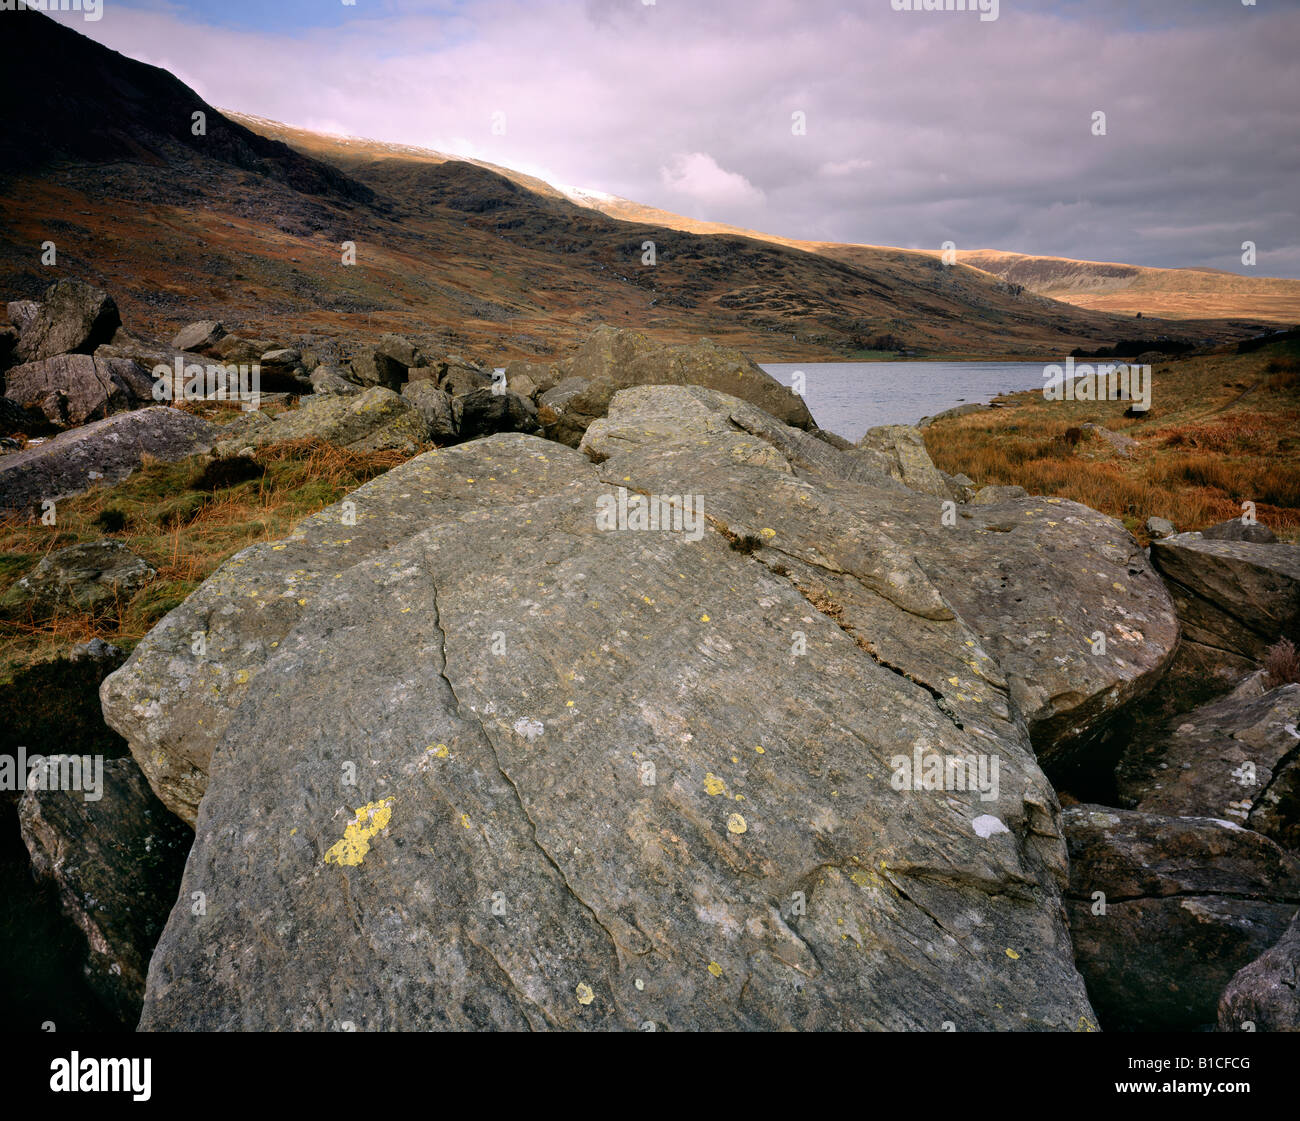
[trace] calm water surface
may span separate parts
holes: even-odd
[[[921,418],[964,403],[985,403],[1001,393],[1043,387],[1043,363],[1021,362],[844,362],[840,363],[764,363],[762,368],[785,385],[791,385],[795,370],[805,373],[805,402],[819,426],[855,442],[870,428],[885,424],[914,424]]]

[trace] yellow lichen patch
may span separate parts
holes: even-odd
[[[430,746],[425,750],[435,758],[448,758],[449,752],[446,744],[440,742],[439,744]]]
[[[755,752],[759,754],[765,754],[765,749],[761,746],[755,746]]]
[[[700,622],[709,622],[711,617],[707,614],[702,614],[700,618]]]
[[[723,972],[722,967],[715,961],[711,961],[708,966],[708,971],[715,977],[721,977]]]
[[[460,820],[463,827],[467,830],[471,828],[471,823],[469,815],[466,813],[462,813]]]
[[[726,793],[726,785],[724,781],[710,772],[705,774],[704,786],[706,793],[711,796],[718,796]]]
[[[730,833],[737,834],[744,834],[747,830],[747,824],[743,816],[738,813],[734,813],[729,816],[727,826]]]
[[[1005,952],[1008,957],[1013,960],[1019,960],[1020,956],[1017,952],[1010,948],[1007,948]]]
[[[585,982],[581,982],[577,985],[575,990],[578,1002],[583,1006],[590,1005],[594,999],[594,990]]]
[[[357,866],[361,864],[370,847],[370,841],[390,823],[393,799],[387,798],[366,805],[357,809],[353,821],[348,824],[343,837],[326,852],[324,859],[325,863],[335,863],[340,865]]]
[[[765,537],[771,538],[776,535],[776,531],[771,528],[765,527],[760,530],[761,535]]]

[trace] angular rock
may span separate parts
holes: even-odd
[[[1163,538],[1174,536],[1177,531],[1173,523],[1163,518],[1153,516],[1148,518],[1145,523],[1145,530],[1150,537],[1157,538]]]
[[[225,363],[252,365],[259,362],[262,354],[276,348],[274,344],[264,340],[250,340],[231,333],[220,338],[208,348],[210,354]]]
[[[856,446],[867,453],[879,453],[872,458],[891,476],[913,490],[943,498],[951,497],[950,488],[930,458],[923,438],[916,428],[905,425],[888,425],[869,429]]]
[[[3,602],[6,608],[44,616],[59,610],[76,610],[95,612],[126,602],[134,593],[157,574],[153,566],[116,540],[106,539],[70,546],[56,551],[41,559],[34,570],[15,582],[6,594]]]
[[[1134,450],[1140,446],[1138,441],[1121,433],[1117,433],[1093,422],[1086,422],[1081,427],[1085,432],[1089,432],[1103,440],[1113,448],[1121,457],[1130,458]]]
[[[105,486],[123,480],[141,465],[143,455],[170,462],[208,451],[220,430],[211,422],[169,406],[154,406],[116,415],[61,434],[41,444],[0,457],[0,509],[26,509],[83,492],[102,481]]]
[[[16,351],[20,362],[28,363],[72,353],[90,354],[101,343],[108,342],[122,322],[115,303],[107,293],[81,281],[68,279],[57,281],[47,289],[34,314],[21,329]]]
[[[78,425],[153,402],[153,380],[148,371],[130,360],[104,359],[90,355],[70,354],[27,363],[10,369],[5,376],[5,397],[21,407],[39,407],[51,424],[61,427]]]
[[[463,410],[463,398],[454,398],[440,390],[432,380],[418,380],[406,384],[402,389],[402,397],[418,409],[429,429],[431,439],[438,444],[456,443],[461,439],[459,428]]]
[[[541,394],[555,387],[561,379],[561,373],[556,365],[515,360],[506,364],[505,370],[508,388],[525,396],[530,396],[535,400]],[[525,393],[520,386],[524,384],[524,378],[532,388],[531,392]]]
[[[1279,941],[1254,961],[1235,974],[1219,1002],[1217,1026],[1220,1031],[1300,1031],[1300,912],[1298,912]]]
[[[150,956],[174,900],[193,835],[155,798],[140,770],[130,758],[102,760],[102,788],[98,791],[28,788],[19,805],[19,824],[36,878],[54,883],[64,912],[85,935],[87,946],[86,976],[95,992],[124,1021],[132,1024],[139,1018]]]
[[[531,400],[509,391],[498,393],[488,389],[477,389],[456,398],[460,405],[461,415],[458,428],[461,439],[472,439],[499,432],[515,432],[538,433],[540,429],[537,418],[537,409]]]
[[[491,390],[494,380],[492,373],[486,369],[458,362],[450,361],[439,365],[438,387],[450,396],[457,397],[483,390]]]
[[[618,492],[602,469],[575,451],[512,433],[422,455],[354,491],[355,525],[342,526],[337,505],[305,520],[285,543],[257,545],[232,558],[149,634],[101,690],[106,714],[171,805],[202,803],[181,897],[151,963],[142,1028],[320,1028],[345,1019],[362,1028],[927,1028],[1088,1029],[1095,1023],[1070,960],[1059,895],[1066,871],[1054,799],[1017,720],[972,711],[963,729],[904,671],[961,673],[990,709],[996,694],[968,667],[985,656],[959,621],[919,618],[921,654],[893,667],[874,657],[792,583],[703,523],[700,534],[601,530],[594,514]],[[706,501],[745,507],[770,486],[797,510],[789,464],[768,443],[729,428],[717,449],[726,471],[704,461]],[[1000,781],[992,792],[894,789],[890,771],[918,745],[933,752],[998,758]],[[939,609],[920,577],[915,588],[860,592],[884,625],[913,627],[897,599]],[[871,578],[871,552],[886,539],[865,529],[863,541],[844,531],[835,558]],[[200,618],[207,628],[207,655],[194,657],[188,635]],[[210,899],[206,915],[193,916],[187,899],[197,889]],[[809,656],[791,656],[791,631],[803,632]],[[791,551],[833,547],[812,537],[787,543]],[[357,764],[357,786],[341,783],[346,760]]]
[[[994,485],[979,488],[970,501],[976,505],[991,505],[1026,498],[1028,492],[1021,486],[1004,486]]]
[[[381,387],[373,387],[356,396],[316,395],[306,398],[298,408],[278,415],[268,424],[252,422],[255,426],[223,439],[213,448],[217,455],[238,454],[246,448],[301,439],[317,439],[359,451],[394,449],[412,453],[429,439],[428,428],[418,410],[396,393]]]
[[[1186,533],[1152,542],[1151,555],[1153,563],[1168,582],[1187,640],[1258,661],[1268,647],[1284,636],[1300,640],[1300,546],[1210,539],[1196,533]]]
[[[263,353],[259,358],[259,364],[263,373],[283,374],[287,375],[302,369],[302,356],[300,351],[295,348],[279,348]]]
[[[391,333],[386,333],[381,338],[376,351],[404,368],[417,368],[427,365],[426,359],[417,347],[404,337]]]
[[[227,335],[226,329],[220,321],[206,320],[192,323],[181,329],[172,340],[172,346],[175,350],[202,353],[206,353]]]
[[[1289,684],[1255,695],[1236,695],[1201,707],[1171,721],[1168,737],[1122,765],[1118,773],[1120,796],[1141,812],[1181,816],[1212,817],[1234,821],[1269,837],[1286,848],[1300,850],[1300,688],[1300,684]]]
[[[314,393],[324,395],[355,395],[362,392],[362,387],[347,378],[343,368],[323,365],[317,367],[309,377]]]
[[[1241,518],[1232,518],[1199,531],[1203,539],[1225,541],[1242,541],[1261,544],[1273,544],[1278,542],[1276,536],[1267,526],[1257,522],[1243,522]]]
[[[39,302],[32,300],[9,301],[6,306],[7,315],[10,323],[21,333],[35,319],[40,307]]]
[[[355,356],[350,364],[354,380],[363,386],[377,386],[396,391],[408,380],[408,367],[374,347]]]
[[[1278,941],[1300,902],[1300,877],[1294,859],[1270,839],[1231,823],[1208,818],[1164,816],[1078,804],[1062,812],[1070,857],[1069,913],[1076,962],[1104,1027],[1128,1030],[1194,1031],[1213,1023],[1220,994],[1236,972]]]

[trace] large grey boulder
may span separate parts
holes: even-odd
[[[1300,910],[1280,940],[1234,976],[1224,992],[1218,1007],[1218,1030],[1223,1031],[1277,1031],[1300,1032]]]
[[[318,367],[311,373],[310,380],[314,394],[327,395],[355,395],[362,392],[362,387],[357,383],[349,379],[343,368],[323,365]]]
[[[1234,821],[1271,838],[1287,848],[1300,850],[1300,697],[1300,684],[1290,684],[1256,694],[1247,689],[1172,719],[1167,735],[1123,762],[1118,772],[1120,795],[1139,810],[1157,814],[1213,817]]]
[[[108,342],[122,322],[114,300],[105,292],[81,281],[69,279],[57,281],[46,290],[33,315],[22,324],[16,350],[20,362],[27,363],[71,353],[89,354],[101,343]]]
[[[1171,817],[1078,804],[1064,810],[1064,828],[1069,843],[1070,873],[1068,904],[1075,959],[1104,1027],[1132,1030],[1198,1030],[1214,1022],[1220,994],[1236,972],[1278,941],[1300,902],[1300,873],[1293,857],[1268,838],[1227,821],[1196,817]]]
[[[122,359],[108,359],[82,354],[70,354],[26,363],[9,370],[5,376],[5,397],[22,408],[38,407],[53,425],[60,427],[74,426],[103,418],[113,413],[153,404],[153,380],[148,371],[133,361]]]
[[[870,429],[857,444],[860,454],[882,470],[911,489],[946,499],[951,498],[951,489],[931,459],[920,431],[915,427],[904,425],[887,425]]]
[[[429,430],[418,409],[396,393],[381,387],[372,387],[357,395],[313,395],[304,399],[298,408],[279,414],[269,423],[259,422],[220,441],[213,448],[218,455],[238,454],[245,449],[301,439],[317,439],[359,451],[394,449],[410,453],[429,440]]]
[[[1187,640],[1231,654],[1257,660],[1281,637],[1300,637],[1300,546],[1242,541],[1209,539],[1198,533],[1186,533],[1151,542],[1151,559],[1169,585]]]
[[[416,407],[428,426],[431,440],[440,444],[454,443],[460,440],[460,423],[463,412],[463,399],[453,397],[440,389],[430,380],[418,380],[407,383],[402,389],[402,397]]]
[[[460,408],[459,433],[462,439],[471,439],[500,432],[540,433],[536,407],[531,400],[510,391],[496,392],[490,389],[477,389],[456,398]]]
[[[604,462],[526,435],[498,435],[416,457],[302,523],[290,538],[240,552],[147,636],[101,690],[105,711],[166,803],[197,824],[181,898],[205,891],[207,914],[177,905],[151,965],[143,1028],[363,1027],[755,1028],[1068,1029],[1094,1026],[1064,933],[1060,891],[1067,875],[1055,801],[997,666],[976,633],[880,522],[939,521],[939,503],[884,478],[877,489],[856,481],[853,457],[719,393],[676,388],[628,391],[677,401],[676,440],[658,440],[643,411],[609,418]],[[706,496],[677,532],[617,528],[621,486],[629,492]],[[915,753],[984,761],[985,792],[902,781]],[[844,478],[802,467],[801,437],[844,465]],[[1042,550],[1027,546],[1015,559],[1047,572]],[[1101,545],[1100,519],[1074,531]],[[205,655],[193,654],[193,631],[205,631]],[[775,442],[731,424],[732,412]]]
[[[107,485],[123,480],[139,467],[144,456],[171,462],[209,451],[219,430],[211,422],[167,406],[154,406],[113,416],[63,433],[41,444],[0,457],[0,509],[25,509],[78,494],[100,483]]]
[[[54,759],[55,773],[81,774],[83,790],[28,787],[19,805],[19,825],[35,877],[56,887],[61,907],[86,937],[86,976],[95,992],[124,1021],[132,1024],[139,1018],[149,959],[174,900],[193,835],[159,803],[131,758],[92,761],[88,755],[77,759],[78,772],[71,771],[69,759]],[[86,777],[102,764],[98,790],[89,790]]]
[[[14,583],[6,594],[3,602],[6,609],[24,611],[41,617],[59,610],[100,611],[124,603],[157,574],[155,568],[118,541],[106,539],[66,547],[43,557],[33,570]]]

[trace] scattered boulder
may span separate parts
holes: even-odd
[[[416,407],[429,427],[430,437],[435,443],[443,444],[457,443],[460,439],[460,425],[463,409],[463,398],[454,398],[440,389],[430,380],[409,381],[402,389],[402,397]]]
[[[209,349],[210,353],[224,363],[249,365],[260,363],[261,355],[281,348],[280,344],[272,340],[256,339],[249,339],[230,334],[221,338]]]
[[[323,365],[317,367],[309,377],[314,393],[322,395],[354,395],[362,392],[362,387],[348,378],[343,368]]]
[[[1173,536],[1178,532],[1172,522],[1160,517],[1152,516],[1147,519],[1144,528],[1150,538],[1164,538]]]
[[[79,757],[76,764],[84,773],[102,765],[99,791],[27,788],[19,805],[19,825],[35,877],[55,885],[63,911],[85,935],[87,945],[86,976],[93,990],[126,1024],[138,1021],[151,954],[175,897],[193,835],[154,796],[138,767],[130,758],[104,760]],[[68,767],[70,760],[53,758],[52,765]]]
[[[303,369],[301,352],[295,348],[278,348],[261,354],[258,361],[263,374],[291,375]]]
[[[221,322],[214,320],[206,320],[192,323],[181,329],[172,340],[172,347],[178,351],[193,352],[205,354],[212,350],[228,333]]]
[[[505,368],[507,387],[522,396],[528,396],[535,401],[543,393],[555,387],[561,379],[561,372],[555,364],[546,364],[515,360],[508,363]]]
[[[359,451],[395,449],[410,453],[429,440],[428,429],[419,411],[395,392],[376,385],[355,396],[331,395],[313,395],[305,399],[298,408],[278,415],[268,423],[247,421],[248,428],[224,437],[212,449],[219,456],[239,454],[247,448],[300,439],[317,439]]]
[[[5,397],[23,408],[38,407],[53,426],[61,427],[75,426],[119,412],[153,403],[154,381],[147,370],[130,360],[101,358],[82,354],[69,354],[26,363],[8,370],[5,379]]]
[[[887,425],[870,429],[857,444],[857,448],[885,473],[901,482],[910,489],[947,499],[951,497],[950,487],[929,456],[924,440],[918,429],[905,425]]]
[[[596,419],[604,415],[616,390],[610,379],[599,379],[594,383],[582,377],[566,377],[551,389],[542,393],[538,399],[538,417],[547,438],[577,448],[590,424]]]
[[[396,391],[408,380],[408,367],[377,348],[371,348],[363,351],[351,360],[350,364],[354,380],[362,386],[371,387],[377,386]]]
[[[0,509],[25,509],[83,492],[102,480],[105,486],[123,480],[141,465],[143,455],[170,462],[209,450],[220,429],[207,420],[167,406],[153,406],[113,416],[61,434],[41,444],[0,457]]]
[[[491,390],[495,381],[492,372],[484,368],[466,363],[461,360],[449,360],[438,365],[438,387],[451,396],[456,397],[483,390]]]
[[[29,363],[67,354],[91,354],[100,343],[109,342],[122,322],[116,304],[106,292],[78,280],[58,280],[47,289],[35,312],[21,328],[16,353],[20,362]]]
[[[1173,719],[1166,739],[1148,747],[1139,757],[1125,760],[1118,772],[1120,797],[1140,811],[1156,814],[1218,818],[1234,821],[1275,840],[1285,848],[1300,850],[1300,689],[1300,684],[1288,684],[1253,696],[1248,688]]]
[[[89,661],[107,663],[113,663],[122,660],[125,656],[121,648],[106,642],[100,638],[96,637],[84,643],[76,644],[70,648],[66,656],[71,661]]]
[[[1258,661],[1268,647],[1282,637],[1300,638],[1300,546],[1208,539],[1198,533],[1185,533],[1152,542],[1151,558],[1170,588],[1187,640]]]
[[[39,302],[32,300],[9,301],[6,306],[7,315],[11,325],[21,334],[35,318],[40,309]]]
[[[1258,958],[1235,974],[1225,990],[1218,1006],[1217,1026],[1219,1031],[1300,1031],[1300,912],[1297,912],[1281,939]]]
[[[950,497],[955,501],[961,503],[967,503],[973,499],[977,491],[974,481],[964,474],[950,475],[945,472],[940,472],[949,492]]]
[[[29,613],[36,616],[45,616],[60,610],[99,612],[125,602],[156,575],[156,569],[119,541],[107,539],[65,547],[44,557],[31,572],[16,581],[4,597],[3,604],[8,611]]]
[[[1110,1029],[1183,1031],[1198,1030],[1214,1022],[1219,997],[1235,973],[1278,941],[1300,902],[1300,873],[1293,858],[1269,838],[1226,821],[1197,817],[1170,817],[1084,804],[1064,809],[1063,824],[1069,847],[1070,875],[1067,903],[1076,961],[1103,1026]]]
[[[1140,446],[1139,442],[1132,438],[1110,430],[1093,422],[1087,422],[1082,425],[1082,430],[1089,432],[1103,440],[1108,444],[1121,456],[1125,458],[1131,458],[1135,449]]]
[[[990,485],[979,488],[970,501],[976,505],[993,505],[1021,499],[1028,497],[1027,491],[1023,487],[1011,485],[1013,486]]]
[[[489,389],[477,389],[456,398],[461,408],[459,427],[460,438],[468,440],[500,432],[540,433],[536,407],[531,400],[507,390],[499,393]]]
[[[1241,518],[1232,518],[1199,531],[1203,539],[1223,541],[1242,541],[1261,544],[1273,544],[1278,542],[1275,534],[1266,526],[1258,522],[1243,522]]]
[[[425,357],[417,347],[404,337],[391,333],[386,333],[381,338],[375,351],[404,368],[418,368],[428,365]]]

